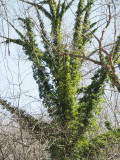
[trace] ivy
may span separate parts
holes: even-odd
[[[26,1],[25,2],[33,6],[36,10],[39,23],[41,30],[41,34],[42,42],[44,46],[44,51],[42,51],[37,43],[35,34],[33,30],[35,25],[30,17],[26,17],[25,19],[19,18],[23,25],[25,31],[25,35],[15,29],[19,36],[19,39],[14,39],[8,38],[5,43],[15,43],[22,46],[24,52],[28,57],[28,59],[32,62],[33,76],[35,80],[38,85],[39,91],[39,95],[48,111],[48,113],[51,119],[51,123],[50,124],[42,122],[40,123],[40,127],[38,125],[32,130],[37,140],[39,140],[39,136],[35,133],[39,133],[41,129],[39,128],[44,125],[44,132],[47,136],[43,138],[43,142],[47,139],[49,141],[51,157],[52,159],[63,160],[78,160],[76,159],[83,160],[89,159],[91,160],[101,156],[102,152],[100,151],[103,150],[104,152],[105,147],[114,142],[117,143],[120,137],[119,131],[114,131],[107,120],[105,124],[108,130],[105,134],[102,134],[91,139],[89,137],[90,133],[93,132],[97,125],[96,122],[96,114],[100,114],[101,109],[100,105],[103,101],[102,98],[105,89],[105,85],[108,80],[109,73],[105,70],[103,68],[99,68],[91,79],[91,84],[85,87],[80,87],[80,82],[82,78],[81,73],[81,68],[85,60],[78,58],[71,57],[63,53],[68,53],[72,54],[83,55],[85,54],[85,48],[87,43],[91,41],[92,37],[90,30],[91,28],[95,33],[96,29],[92,27],[95,27],[96,23],[90,24],[89,18],[91,9],[93,4],[93,0],[88,0],[86,6],[84,0],[79,0],[77,9],[76,13],[76,17],[74,27],[74,31],[72,41],[72,47],[66,46],[63,42],[63,37],[62,30],[61,26],[63,17],[74,1],[75,0],[71,0],[68,4],[65,0],[63,2],[59,1],[51,0],[52,1],[46,0],[37,4]],[[13,114],[15,114],[19,117],[23,117],[27,123],[28,129],[30,133],[30,126],[33,127],[38,121],[31,116],[26,114],[21,109],[19,115],[18,109],[11,106],[1,100],[1,105]],[[41,12],[50,20],[51,24],[51,39],[47,36],[47,32],[43,21],[41,17]],[[114,60],[119,63],[117,59],[118,57],[120,39],[119,36],[116,45],[114,55]],[[48,11],[45,9],[44,4],[48,6],[50,10]],[[108,59],[104,57],[105,62],[108,63]],[[77,98],[80,94],[84,95],[80,98]]]

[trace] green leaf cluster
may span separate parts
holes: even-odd
[[[31,134],[31,127],[35,126],[32,131],[38,141],[40,137],[38,136],[41,130],[40,128],[44,126],[44,133],[43,140],[45,139],[49,140],[50,150],[52,160],[78,160],[76,159],[85,160],[90,160],[94,159],[102,154],[101,150],[107,146],[115,141],[117,143],[120,137],[119,131],[113,131],[109,125],[107,121],[106,124],[109,128],[107,133],[100,135],[91,139],[89,137],[89,133],[94,130],[93,128],[96,124],[96,113],[101,111],[100,105],[102,101],[102,95],[104,94],[105,84],[108,79],[108,72],[102,68],[98,69],[94,75],[91,80],[91,84],[83,88],[79,85],[82,78],[81,73],[81,68],[85,60],[79,58],[75,58],[68,55],[66,53],[70,54],[85,55],[85,47],[87,43],[91,41],[92,36],[96,29],[92,29],[95,27],[96,23],[90,24],[89,17],[91,8],[93,4],[93,0],[88,0],[86,6],[84,0],[79,0],[77,9],[72,42],[72,47],[68,48],[63,42],[63,36],[61,26],[63,17],[66,12],[70,7],[75,0],[71,0],[68,4],[66,0],[64,0],[62,3],[61,0],[57,1],[53,0],[45,0],[37,4],[30,2],[24,1],[35,8],[41,31],[41,36],[44,47],[44,51],[42,51],[37,43],[35,34],[33,30],[35,24],[31,21],[33,20],[29,17],[24,18],[26,19],[18,18],[24,24],[24,28],[26,32],[25,35],[20,32],[16,28],[16,31],[20,38],[18,39],[7,39],[6,42],[8,43],[12,42],[22,46],[24,51],[28,58],[33,64],[33,76],[35,80],[38,85],[40,98],[42,99],[44,105],[47,109],[50,117],[51,117],[51,123],[37,122],[37,120],[32,117],[21,110],[19,112],[17,108],[12,107],[2,100],[1,101],[2,106],[12,113],[12,114],[16,114],[19,118],[24,118],[25,120],[22,127],[25,129],[27,127]],[[47,36],[47,32],[43,21],[41,17],[41,12],[50,20],[51,24],[51,39]],[[120,39],[119,36],[115,50],[116,54],[114,55],[115,59],[117,58],[118,46]],[[44,5],[48,5],[49,11],[45,9]],[[80,98],[78,97],[80,94],[84,95]],[[25,123],[28,126],[24,127]],[[107,64],[107,60],[105,57],[106,62]]]

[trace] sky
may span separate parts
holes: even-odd
[[[32,67],[32,62],[28,61],[21,47],[17,45],[15,45],[11,43],[10,45],[0,44],[0,67],[0,96],[3,98],[8,100],[14,106],[16,106],[26,110],[29,113],[33,115],[42,115],[47,114],[46,110],[43,105],[41,100],[39,98],[38,87],[34,79],[33,80]],[[18,3],[19,0],[6,0],[7,6],[8,7],[2,7],[0,11],[2,14],[3,18],[8,17],[8,19],[18,27],[19,27],[21,32],[22,31],[20,26],[21,24],[17,22],[18,15],[23,17],[23,15],[30,16],[32,15],[34,19],[35,17],[35,12],[29,8],[26,12],[26,5],[21,4],[23,3]],[[64,32],[66,35],[71,36],[70,33],[72,29],[72,26],[75,16],[73,13],[75,13],[76,6],[76,2],[70,10],[66,15],[66,17],[64,17],[64,22],[63,29],[64,27]],[[17,35],[11,27],[9,28],[6,22],[1,21],[1,29],[0,31],[4,37],[6,31],[6,36],[8,35],[13,38],[18,36]],[[49,30],[50,25],[49,21],[42,15],[48,30],[50,33],[50,28]],[[95,13],[97,14],[91,16],[91,18],[99,16],[100,12],[99,8]],[[112,30],[110,29],[107,34],[112,33]],[[106,40],[107,42],[108,38],[106,35]],[[2,39],[1,38],[0,43],[4,40]],[[101,33],[96,34],[99,36],[100,34]],[[8,115],[8,111],[3,111],[7,112]],[[38,37],[38,41],[40,40]],[[3,112],[1,109],[0,111]],[[70,18],[67,17],[69,16]],[[109,39],[110,41],[110,36]]]
[[[1,54],[0,55],[0,66],[1,64],[0,72],[1,76],[0,81],[0,94],[2,98],[6,99],[10,102],[11,102],[13,106],[17,106],[26,110],[30,113],[34,114],[43,112],[46,113],[45,109],[40,99],[39,98],[38,87],[34,79],[33,80],[32,68],[32,64],[31,62],[27,60],[27,58],[24,54],[21,47],[17,45],[15,45],[11,43],[11,44],[7,45],[3,44],[0,45]],[[25,10],[26,6],[22,3],[18,3],[18,0],[14,0],[10,1],[6,1],[7,6],[1,9],[1,12],[5,18],[8,17],[8,20],[15,24],[18,28],[20,24],[17,22],[18,14],[20,17],[33,15],[34,18],[36,17],[32,14],[35,12],[33,10],[29,10],[26,12]],[[8,36],[13,38],[17,38],[17,35],[14,30],[10,27],[8,27],[8,25],[5,21],[3,22],[2,20],[2,23],[1,32],[3,36]],[[50,24],[47,18],[47,21],[44,15],[42,15],[42,17],[46,23],[47,29],[50,33],[49,27],[50,29]],[[68,26],[70,26],[69,21],[65,18],[66,23],[67,22]],[[1,39],[1,43],[5,40]],[[71,14],[72,15],[71,20],[74,16]],[[70,12],[67,13],[70,14]],[[66,30],[66,28],[63,29]]]

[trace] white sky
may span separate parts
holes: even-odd
[[[11,44],[7,47],[3,44],[1,45],[0,46],[0,74],[0,96],[4,98],[7,98],[10,103],[11,101],[13,105],[18,106],[21,108],[25,108],[29,113],[34,114],[38,114],[42,112],[43,114],[46,113],[44,108],[39,98],[38,87],[36,83],[33,78],[31,66],[33,64],[27,60],[21,48],[22,47],[16,46],[18,45]],[[18,3],[18,0],[6,0],[8,9],[7,12],[9,16],[8,15],[9,20],[15,23],[15,25],[19,26],[19,25],[16,20],[18,16],[29,15],[33,15],[35,18],[34,11],[32,12],[28,10],[25,13],[25,5],[20,5],[20,3]],[[74,16],[72,12],[76,7],[76,5],[74,5],[71,11],[68,12],[66,17],[68,16],[71,18],[65,18],[65,23],[69,26],[65,28],[65,29],[69,29],[67,28],[73,23]],[[17,35],[15,33],[10,27],[9,33],[9,37],[13,38]],[[4,22],[3,27],[4,25],[4,29],[5,33],[7,31],[8,33],[8,27]],[[49,25],[49,21],[45,24],[49,26]],[[9,57],[8,50],[10,51],[10,55]],[[3,30],[3,28],[1,28],[1,33]],[[110,29],[108,33],[112,32],[111,31]],[[7,15],[3,15],[4,17]],[[68,30],[68,34],[70,33]],[[9,9],[10,12],[8,12]],[[1,11],[3,14],[2,10]]]

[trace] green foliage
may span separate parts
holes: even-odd
[[[70,57],[69,55],[65,55],[65,53],[69,53],[74,54],[81,55],[85,54],[85,47],[87,43],[91,40],[92,36],[90,30],[94,27],[96,23],[90,24],[89,17],[91,8],[93,4],[93,0],[88,0],[86,6],[84,0],[79,0],[78,7],[76,12],[76,16],[72,43],[73,47],[69,48],[63,43],[63,38],[61,26],[63,17],[65,13],[70,7],[75,0],[72,0],[67,4],[65,0],[63,3],[59,0],[58,2],[54,0],[47,0],[41,2],[37,4],[29,2],[25,2],[35,7],[37,12],[37,16],[41,30],[41,34],[42,42],[44,46],[44,51],[39,49],[33,29],[34,28],[34,24],[29,16],[24,19],[20,18],[18,19],[23,22],[26,33],[25,36],[16,29],[16,31],[20,38],[18,39],[7,39],[6,42],[8,43],[12,42],[22,46],[25,53],[33,64],[33,76],[36,81],[38,85],[40,98],[42,99],[44,105],[47,109],[52,122],[49,124],[42,122],[33,129],[32,130],[38,140],[39,138],[38,133],[41,131],[40,127],[44,125],[44,133],[45,135],[43,139],[49,140],[51,157],[54,160],[74,160],[81,159],[79,160],[94,159],[100,156],[102,152],[99,148],[104,150],[106,146],[114,140],[117,134],[116,141],[119,141],[120,133],[114,131],[110,128],[110,124],[106,121],[106,126],[109,131],[92,139],[88,138],[91,131],[95,131],[93,126],[96,126],[96,114],[99,114],[101,109],[100,105],[102,101],[102,95],[104,94],[105,84],[108,79],[107,71],[103,69],[98,69],[91,80],[91,84],[83,88],[79,86],[82,78],[80,70],[84,62],[82,59]],[[32,127],[39,122],[29,115],[25,115],[23,111],[20,110],[20,115],[18,109],[11,107],[5,103],[0,102],[3,106],[13,114],[15,114],[19,117],[24,118],[28,125],[27,126],[28,130],[31,131],[30,127]],[[45,28],[44,23],[41,17],[41,12],[50,20],[51,24],[51,42],[48,37]],[[115,51],[115,60],[118,51],[119,37],[118,39]],[[44,8],[44,4],[49,6],[50,11],[49,12]],[[77,98],[81,94],[82,96],[81,98]],[[92,31],[95,32],[96,28]],[[51,135],[53,131],[54,135]],[[59,54],[63,54],[62,56]]]
[[[104,160],[104,156],[101,156],[105,154],[106,150],[106,148],[109,148],[111,151],[114,150],[115,144],[118,144],[120,141],[120,133],[119,129],[115,131],[108,131],[107,133],[99,135],[100,136],[95,137],[89,141],[87,141],[82,145],[80,146],[80,150],[79,150],[81,153],[80,152],[81,158],[82,156],[81,160],[82,160],[83,157],[84,160],[88,159],[90,160],[94,160],[99,159]]]
[[[47,123],[43,121],[40,121],[36,119],[30,115],[28,114],[23,110],[19,109],[16,107],[12,107],[10,103],[6,103],[8,102],[2,99],[0,99],[0,104],[1,104],[3,108],[5,108],[11,113],[15,116],[13,117],[18,124],[19,122],[20,127],[21,127],[31,134],[33,134],[33,137],[34,135],[36,139],[40,140],[42,134],[42,137],[43,143],[46,138],[47,137],[48,139],[48,135],[47,130],[50,130],[50,125]],[[44,133],[41,133],[41,131],[43,132],[41,129],[43,128],[47,128],[44,130]]]
[[[105,120],[105,125],[108,130],[112,130],[112,128],[111,123],[107,120],[106,122]]]

